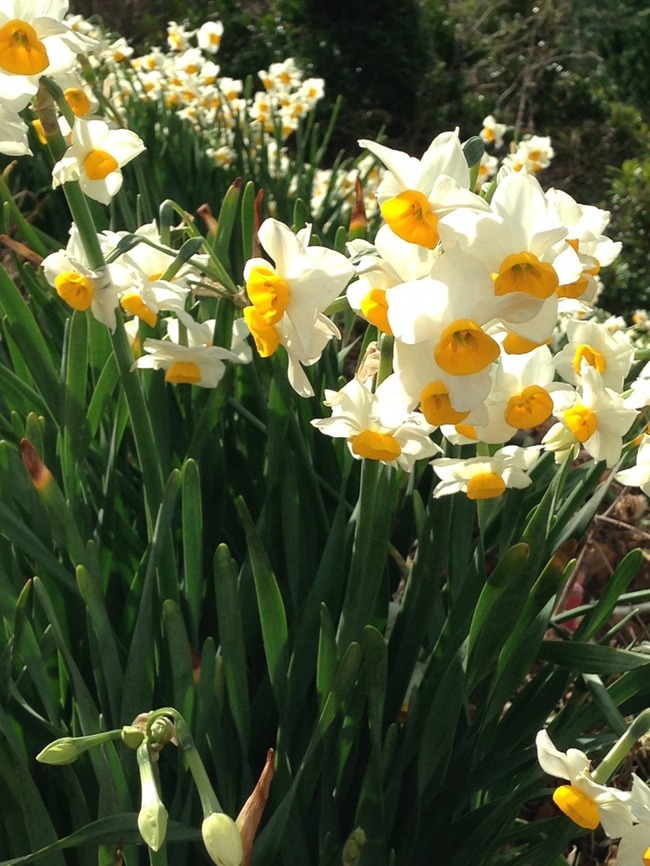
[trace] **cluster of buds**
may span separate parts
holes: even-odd
[[[212,861],[219,866],[247,866],[250,862],[253,841],[268,797],[268,792],[274,771],[274,750],[269,750],[263,771],[255,788],[243,807],[236,821],[224,812],[215,793],[186,722],[176,709],[169,707],[138,715],[132,724],[122,728],[87,736],[61,738],[49,744],[37,756],[37,760],[45,764],[60,765],[72,763],[87,750],[119,739],[129,748],[136,751],[140,778],[141,802],[138,818],[138,829],[143,840],[152,851],[157,852],[163,847],[167,831],[168,813],[161,796],[157,764],[161,752],[166,745],[171,744],[182,749],[200,799],[203,815],[201,831],[205,847]]]

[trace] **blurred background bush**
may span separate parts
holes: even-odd
[[[194,0],[71,0],[71,11],[101,18],[108,29],[129,39],[138,49],[165,44],[165,27],[169,19],[195,26],[208,19],[220,19],[226,27],[218,60],[226,75],[242,78],[288,56],[295,56],[307,74],[325,78],[328,96],[321,108],[324,118],[339,93],[344,103],[330,147],[332,160],[339,150],[356,155],[356,139],[384,134],[389,145],[420,153],[438,132],[459,125],[462,138],[476,133],[488,112],[514,127],[516,137],[528,132],[551,136],[557,157],[541,179],[544,186],[559,185],[580,201],[605,207],[612,212],[611,236],[624,242],[624,254],[608,272],[603,306],[613,313],[630,314],[638,307],[650,306],[650,138],[649,134],[650,10],[644,0],[591,0],[578,4],[565,0],[370,0]]]

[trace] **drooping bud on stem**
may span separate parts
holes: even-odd
[[[159,850],[164,843],[167,827],[168,813],[160,797],[157,776],[150,749],[146,741],[143,741],[138,748],[137,756],[141,785],[141,806],[138,816],[138,828],[143,839],[150,849],[155,852]]]
[[[242,840],[236,824],[229,816],[222,812],[213,812],[206,817],[202,824],[202,834],[204,843],[210,857],[217,866],[242,866],[243,858]]]

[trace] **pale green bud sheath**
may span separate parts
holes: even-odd
[[[217,866],[241,866],[243,858],[243,850],[241,836],[236,824],[229,816],[222,812],[213,812],[205,818],[202,824],[202,834],[204,843],[210,857]]]
[[[151,753],[147,743],[144,739],[137,750],[137,756],[141,787],[141,806],[138,816],[138,828],[143,839],[150,849],[156,852],[160,849],[164,842],[167,828],[168,814],[166,809],[160,798],[158,787],[157,776],[151,757]]]
[[[144,732],[139,728],[133,725],[123,727],[120,733],[122,741],[128,748],[136,750],[140,745],[144,739]]]
[[[77,737],[63,737],[47,745],[35,758],[39,762],[51,765],[64,765],[74,762],[81,754],[89,749],[120,738],[121,730],[113,730],[92,735]]]
[[[623,734],[601,762],[592,775],[593,780],[604,785],[611,777],[628,755],[635,743],[650,730],[650,707],[640,713],[630,726],[625,734]]]

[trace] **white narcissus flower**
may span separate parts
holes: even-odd
[[[520,430],[527,430],[540,426],[549,418],[553,411],[552,390],[569,387],[553,381],[555,371],[551,352],[547,346],[541,346],[525,354],[508,354],[503,351],[499,362],[495,367],[494,383],[486,402],[488,419],[485,425],[475,424],[476,438],[482,442],[494,444],[507,442]]]
[[[441,480],[434,490],[433,498],[463,492],[471,499],[491,499],[502,495],[507,488],[526,488],[532,483],[528,473],[540,455],[537,447],[506,446],[498,451],[491,457],[479,456],[467,459],[439,458],[432,461],[431,465]]]
[[[634,357],[634,348],[628,337],[621,331],[611,334],[604,325],[591,321],[569,320],[567,327],[568,343],[555,356],[554,361],[557,371],[568,382],[577,386],[581,378],[581,367],[583,360],[600,375],[605,386],[619,392],[622,390],[624,381],[631,367]]]
[[[63,156],[53,167],[53,188],[69,181],[78,181],[82,190],[88,197],[107,205],[122,186],[123,178],[120,168],[146,149],[145,145],[135,132],[124,129],[112,129],[102,120],[85,121],[79,118],[75,122],[72,132],[72,146],[66,150]]]
[[[246,342],[247,330],[243,319],[236,320],[233,324],[233,335],[231,349],[213,345],[214,320],[201,323],[194,322],[189,315],[175,311],[182,318],[187,344],[180,345],[180,329],[178,320],[170,319],[165,322],[169,339],[162,340],[147,338],[143,346],[145,354],[138,358],[132,368],[165,370],[165,381],[171,384],[191,384],[206,388],[216,388],[225,373],[225,362],[240,363],[248,363],[251,359],[251,350]]]
[[[558,302],[557,290],[559,285],[577,279],[581,272],[581,265],[575,251],[567,245],[556,247],[567,236],[567,230],[550,206],[541,187],[534,177],[526,174],[510,174],[500,180],[491,202],[492,213],[453,212],[441,219],[439,226],[441,242],[447,251],[455,247],[478,258],[493,276],[495,296],[512,301],[509,315],[500,317],[507,328],[524,338],[542,343],[550,337],[557,320]]]
[[[51,74],[72,70],[76,54],[86,51],[95,42],[76,32],[62,21],[68,10],[68,0],[3,0],[0,10],[0,97],[4,108],[14,111],[20,111],[37,92],[39,79],[42,74]]]
[[[639,446],[635,465],[616,474],[615,480],[624,485],[640,488],[645,495],[650,496],[650,436],[646,433],[642,438]]]
[[[489,211],[489,205],[481,198],[469,190],[470,179],[469,168],[462,149],[457,131],[442,133],[436,137],[420,160],[405,153],[365,139],[359,141],[360,146],[365,147],[383,162],[388,171],[379,186],[377,192],[383,218],[395,234],[407,242],[433,250],[439,242],[438,223],[441,217],[455,209],[481,211]]]
[[[536,741],[538,760],[543,770],[551,776],[569,781],[570,785],[563,785],[556,789],[553,796],[554,802],[574,823],[585,829],[596,829],[600,822],[609,838],[620,838],[632,828],[631,794],[598,783],[593,780],[590,770],[590,762],[586,755],[579,750],[572,748],[565,753],[558,750],[552,742],[546,730],[542,730],[537,733]]]
[[[273,265],[263,258],[250,259],[246,264],[244,274],[250,305],[244,309],[244,316],[261,357],[270,357],[281,344],[287,351],[289,382],[300,396],[313,396],[313,390],[301,365],[310,366],[318,361],[327,342],[340,334],[338,329],[322,312],[341,294],[355,272],[348,259],[338,252],[318,246],[308,247],[310,229],[303,230],[296,235],[285,225],[274,219],[267,219],[260,227],[258,234],[261,245],[273,260]]]
[[[399,386],[395,376],[389,376],[373,393],[368,385],[355,378],[349,382],[338,392],[326,391],[326,404],[332,406],[332,415],[328,418],[312,420],[311,424],[333,438],[345,438],[351,453],[357,459],[366,458],[397,466],[407,472],[411,470],[416,460],[429,457],[442,450],[429,438],[434,429],[433,425],[428,424],[420,412],[408,412],[408,399]]]
[[[17,112],[10,112],[0,105],[0,153],[10,156],[32,155],[28,140],[28,128],[26,124]]]
[[[42,263],[46,280],[69,306],[76,310],[82,311],[89,309],[96,319],[113,331],[116,326],[116,312],[119,294],[132,285],[132,276],[129,270],[118,262],[108,265],[103,273],[97,273],[90,268],[76,225],[72,224],[70,231],[70,237],[66,249],[55,252],[46,257]],[[105,253],[105,237],[99,235],[100,244]]]
[[[512,296],[495,297],[492,275],[478,259],[454,249],[443,253],[434,264],[429,277],[395,286],[386,290],[388,308],[387,319],[395,338],[395,369],[405,390],[415,404],[422,401],[424,411],[430,421],[437,424],[457,423],[456,413],[470,412],[485,400],[490,390],[493,363],[500,357],[500,345],[487,333],[486,326],[491,322],[508,316],[512,309]],[[441,395],[447,395],[454,415],[429,417],[423,403],[433,387],[436,403]]]
[[[507,125],[502,123],[497,122],[494,116],[490,114],[483,119],[482,124],[482,128],[479,134],[482,140],[489,145],[494,145],[497,149],[502,147],[504,135],[507,130]]]
[[[608,468],[612,467],[620,457],[623,443],[623,436],[630,428],[637,416],[636,410],[626,407],[622,398],[619,394],[603,385],[601,377],[584,358],[581,362],[581,380],[580,392],[565,390],[557,390],[552,393],[554,405],[553,413],[560,423],[587,452],[597,461],[604,460]],[[543,443],[552,442],[557,435],[556,424],[544,438]]]
[[[217,52],[220,46],[224,28],[220,21],[206,21],[198,30],[196,34],[198,47],[204,51]]]

